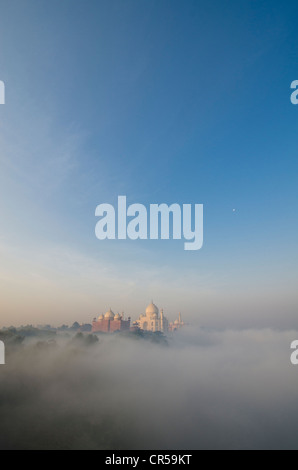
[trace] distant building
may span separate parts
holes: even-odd
[[[138,319],[131,325],[131,318],[125,319],[123,314],[114,314],[111,309],[103,315],[102,313],[98,318],[94,318],[92,324],[92,332],[110,332],[128,330],[140,330],[156,332],[159,331],[165,333],[169,331],[171,332],[175,331],[185,325],[181,318],[181,313],[179,313],[178,319],[170,323],[164,314],[163,309],[159,310],[157,306],[152,302],[146,307],[145,314],[141,314]]]
[[[177,319],[173,322],[169,323],[168,330],[171,331],[175,331],[185,325],[181,318],[181,314],[179,311],[179,314],[178,319]]]
[[[159,310],[157,306],[152,302],[150,303],[146,309],[145,314],[141,314],[138,320],[133,324],[138,326],[140,329],[145,330],[156,332],[154,331],[168,332],[168,321],[164,314],[162,308],[159,315]]]
[[[92,332],[110,332],[128,330],[130,329],[130,316],[126,321],[123,314],[118,314],[120,313],[114,314],[110,308],[108,312],[99,316],[98,319],[94,318],[92,325]]]

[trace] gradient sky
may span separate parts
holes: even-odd
[[[181,310],[185,320],[205,326],[250,326],[297,327],[297,201],[298,107],[290,103],[290,83],[298,78],[298,2],[267,1],[97,0],[0,0],[0,79],[6,84],[6,104],[0,106],[0,324],[87,322],[110,307],[137,317],[152,299],[172,321]],[[183,241],[98,241],[94,235],[96,206],[102,202],[116,204],[118,195],[126,195],[129,203],[204,203],[204,247],[196,252],[183,250]]]

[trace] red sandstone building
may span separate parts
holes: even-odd
[[[103,314],[98,317],[98,319],[94,318],[92,325],[92,332],[110,332],[128,330],[130,329],[130,317],[125,321],[123,314],[121,315],[118,313],[115,315],[110,308],[110,310],[103,315]]]

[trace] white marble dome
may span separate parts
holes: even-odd
[[[147,306],[146,311],[146,316],[149,316],[155,314],[158,316],[159,312],[159,310],[157,306],[152,302]]]

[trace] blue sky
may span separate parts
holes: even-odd
[[[80,1],[0,0],[0,78],[6,84],[6,105],[0,107],[0,202],[1,224],[0,236],[1,324],[87,321],[110,306],[137,316],[152,299],[174,318],[180,309],[191,321],[212,326],[250,326],[254,324],[285,327],[296,326],[297,232],[297,142],[298,108],[290,103],[290,83],[298,77],[297,3],[276,1]],[[204,203],[204,248],[197,252],[184,252],[182,241],[100,241],[95,238],[95,206],[104,202],[116,204],[117,196],[124,194],[130,203]]]

